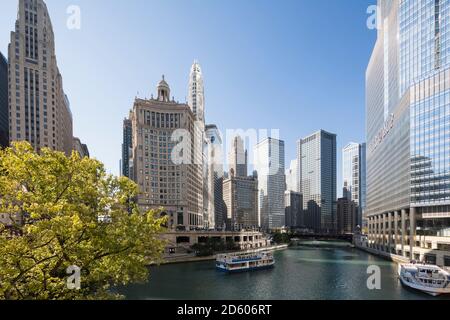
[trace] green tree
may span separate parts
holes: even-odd
[[[160,263],[164,245],[158,234],[164,231],[165,219],[159,217],[157,212],[141,213],[132,200],[138,193],[137,185],[126,178],[118,178],[107,174],[102,163],[88,158],[81,159],[75,151],[69,158],[62,153],[44,149],[37,154],[27,142],[17,142],[12,147],[0,151],[0,213],[19,218],[20,222],[8,228],[0,224],[0,299],[98,299],[121,298],[109,290],[114,286],[146,281],[149,275],[147,265],[151,262]],[[70,265],[81,268],[81,290],[71,290],[67,288],[67,269]]]
[[[273,234],[273,241],[277,244],[286,244],[290,243],[290,238],[289,234],[285,233],[275,232],[277,233]]]

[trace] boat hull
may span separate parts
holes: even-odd
[[[216,267],[217,270],[224,273],[228,273],[232,274],[249,272],[254,271],[259,271],[273,269],[274,267],[274,263],[273,265],[269,265],[257,267],[243,268],[241,269],[231,270],[224,268],[220,267]]]
[[[411,289],[425,293],[434,297],[436,297],[445,294],[449,294],[450,292],[450,291],[446,292],[443,292],[433,291],[429,288],[428,288],[410,283],[409,283],[406,281],[400,276],[399,278],[403,286],[404,286]]]
[[[399,265],[398,270],[398,276],[400,281],[403,286],[435,297],[446,294],[450,294],[450,288],[448,285],[445,287],[432,287],[423,285],[417,282],[411,274],[409,273],[404,274],[402,271],[403,268],[402,265]]]

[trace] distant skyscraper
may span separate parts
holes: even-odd
[[[256,145],[254,150],[255,168],[257,172],[258,178],[259,200],[258,198],[260,226],[264,229],[275,229],[285,226],[285,192],[286,188],[285,173],[285,146],[284,142],[273,138],[267,138]]]
[[[88,157],[90,156],[89,151],[87,145],[82,143],[80,139],[76,137],[74,137],[73,140],[73,150],[77,152],[80,156],[81,158]]]
[[[224,174],[223,161],[223,148],[221,135],[216,125],[207,125],[205,133],[206,133],[207,148],[206,152],[207,158],[207,167],[206,184],[208,193],[207,197],[208,201],[207,209],[208,228],[213,228],[217,227],[219,228],[223,227],[225,220],[225,216],[223,198],[223,178]]]
[[[170,99],[170,88],[163,76],[158,86],[158,95],[156,99],[152,98],[148,100],[136,99],[130,117],[132,132],[132,153],[130,157],[133,179],[138,185],[140,191],[137,200],[139,206],[144,210],[164,208],[163,215],[169,216],[169,228],[181,228],[192,229],[204,227],[203,193],[202,158],[202,143],[203,133],[195,125],[196,118],[187,104],[180,104]],[[177,134],[183,133],[188,135],[177,136]]]
[[[240,136],[236,136],[232,141],[231,149],[228,156],[229,170],[230,174],[234,174],[234,176],[239,177],[247,177],[248,173],[248,155],[247,151],[244,146],[244,140]]]
[[[6,59],[0,52],[0,148],[9,146],[9,123],[8,118],[9,120],[8,113],[9,115],[8,106],[8,64]]]
[[[303,203],[303,198],[302,194],[288,189],[285,193],[285,213],[286,221],[285,225],[291,228],[300,227],[304,227]]]
[[[202,71],[200,65],[197,61],[194,61],[189,75],[188,104],[192,111],[196,122],[195,129],[201,135],[202,147],[202,174],[204,178],[209,176],[209,179],[205,179],[203,186],[203,212],[205,228],[214,228],[214,223],[215,217],[213,212],[214,196],[210,191],[215,187],[212,185],[213,181],[209,172],[210,168],[208,162],[209,161],[208,148],[210,144],[206,136],[205,127],[205,103],[204,84]],[[212,199],[209,199],[210,195]]]
[[[72,119],[69,101],[64,93],[62,78],[58,69],[55,52],[55,43],[53,30],[48,11],[46,5],[43,0],[19,0],[18,15],[14,30],[11,34],[11,41],[9,45],[9,68],[10,104],[9,108],[10,114],[10,141],[23,140],[30,142],[33,147],[38,150],[43,147],[48,147],[55,150],[63,151],[70,155],[73,146]]]
[[[450,132],[450,29],[448,23],[450,19],[450,0],[421,1],[379,0],[377,16],[380,22],[376,41],[366,74],[366,132],[368,145],[367,154],[367,203],[366,210],[369,221],[369,247],[381,252],[400,255],[409,259],[450,266],[450,260]]]
[[[357,225],[362,226],[362,214],[365,208],[366,186],[366,163],[365,159],[366,149],[366,144],[351,143],[344,147],[342,155],[343,159],[342,165],[343,171],[343,186],[349,195],[342,195],[350,200],[355,202],[358,207],[358,214],[356,220],[353,222]]]
[[[236,177],[232,176],[229,178],[224,180],[223,185],[223,195],[227,219],[227,226],[229,230],[237,230],[257,228],[259,227],[258,218],[258,180],[252,177]]]
[[[349,197],[345,196],[342,198],[338,199],[337,204],[337,234],[350,234],[355,232],[357,223],[358,215],[358,207],[355,201],[354,201]],[[344,189],[344,194],[350,195],[351,194]]]
[[[307,227],[313,229],[317,232],[334,232],[336,228],[336,199],[337,195],[336,188],[337,173],[336,162],[336,135],[322,130],[298,141],[297,148],[298,174],[298,180],[299,184],[298,189],[303,195],[305,215],[305,223]]]
[[[204,84],[202,72],[200,65],[196,60],[191,68],[189,84],[189,88],[188,103],[191,108],[193,113],[198,121],[205,123],[205,105]]]
[[[298,184],[297,180],[298,176],[297,170],[298,172],[298,167],[297,160],[293,160],[290,164],[290,168],[286,171],[286,190],[288,191],[292,191],[297,192],[298,190]]]
[[[130,168],[130,163],[132,152],[132,123],[130,119],[124,119],[123,124],[123,132],[122,155],[122,170],[121,174],[126,177],[132,179],[132,174]]]

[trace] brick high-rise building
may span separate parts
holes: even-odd
[[[227,218],[227,229],[236,231],[246,229],[259,228],[258,209],[258,182],[256,178],[252,177],[242,177],[231,175],[229,178],[224,180],[223,185],[223,195],[225,206],[225,210]]]
[[[163,77],[158,86],[158,93],[157,98],[145,99],[136,99],[130,117],[132,132],[132,152],[130,156],[130,168],[133,179],[138,185],[140,191],[137,200],[139,206],[144,210],[164,208],[163,215],[169,216],[169,228],[195,229],[204,227],[203,190],[203,161],[202,157],[203,135],[203,129],[198,127],[195,122],[196,118],[189,105],[177,103],[174,99],[170,99],[170,89]]]

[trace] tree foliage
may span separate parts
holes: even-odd
[[[91,299],[120,298],[110,291],[113,286],[146,281],[149,275],[147,265],[151,262],[160,262],[164,244],[159,235],[166,220],[158,217],[158,212],[141,213],[132,200],[138,193],[137,185],[126,178],[108,175],[100,162],[89,158],[82,158],[75,152],[68,158],[64,153],[43,149],[37,154],[27,142],[17,142],[12,147],[0,151],[0,213],[20,218],[18,223],[8,227],[0,225],[0,299]],[[81,290],[69,290],[67,286],[67,269],[70,265],[81,268]]]
[[[277,232],[273,234],[273,241],[277,244],[286,244],[290,243],[290,238],[291,238],[289,234],[285,233],[283,233]]]
[[[231,239],[227,239],[227,241],[220,239],[208,238],[205,243],[198,243],[192,246],[192,248],[196,253],[197,256],[202,257],[212,256],[216,253],[220,252],[233,251],[237,251],[241,248]]]

